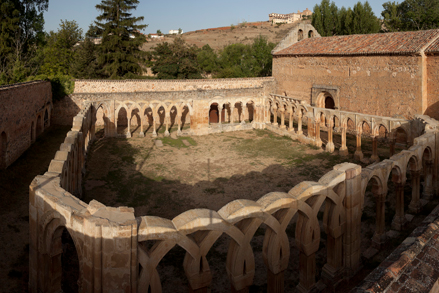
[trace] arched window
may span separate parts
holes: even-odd
[[[308,38],[313,38],[314,36],[314,31],[310,30],[309,30],[308,34]]]
[[[298,41],[302,40],[304,37],[304,35],[303,30],[299,29],[298,34]]]

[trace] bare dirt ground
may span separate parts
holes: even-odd
[[[268,192],[277,191],[287,192],[298,183],[308,180],[316,181],[336,164],[347,161],[353,161],[352,157],[346,158],[324,152],[318,148],[305,145],[286,137],[282,137],[268,131],[255,130],[240,132],[219,134],[196,137],[165,138],[161,133],[158,139],[162,141],[164,147],[157,147],[152,137],[105,139],[96,141],[89,154],[84,188],[85,202],[95,199],[105,204],[115,206],[125,205],[135,207],[135,216],[152,215],[170,219],[185,211],[195,208],[205,208],[216,210],[236,199],[246,199],[257,200]],[[165,292],[187,292],[187,282],[182,266],[185,251],[175,246],[161,262],[158,269]],[[228,292],[230,287],[225,268],[229,240],[227,236],[222,236],[214,245],[207,256],[213,275],[212,292]],[[266,292],[266,272],[261,253],[265,227],[261,226],[252,240],[256,264],[256,276],[250,292]],[[403,231],[394,235],[388,246],[372,259],[364,260],[364,268],[350,284],[346,284],[344,290],[349,290],[383,260],[409,234]],[[293,220],[287,231],[291,238],[291,262],[285,276],[286,284],[285,292],[292,292],[298,283],[298,266],[299,252],[294,243],[295,225]],[[362,251],[370,247],[375,225],[375,207],[372,195],[368,191],[362,229],[363,236]],[[326,261],[326,237],[322,232],[321,248],[317,254],[317,280],[319,280],[320,270]],[[391,190],[386,207],[386,224],[389,231],[395,207]],[[438,202],[432,202],[426,210],[410,224],[409,233]],[[371,141],[363,138],[362,149],[366,158],[371,156]],[[378,151],[382,160],[389,157],[387,145],[380,145]],[[355,136],[348,135],[347,143],[352,155],[355,149]],[[407,206],[410,198],[411,190],[407,184]],[[336,146],[340,145],[341,138],[336,134],[335,139]],[[322,131],[321,136],[325,143],[326,133]],[[365,167],[366,163],[355,162]]]
[[[285,37],[287,33],[296,23],[291,24],[273,25],[268,22],[267,22],[256,25],[248,25],[246,26],[236,25],[234,29],[203,31],[196,31],[184,33],[180,36],[190,45],[194,45],[200,48],[207,44],[215,50],[219,50],[228,45],[238,43],[247,44],[251,44],[254,38],[258,37],[260,35],[265,36],[269,42],[278,43]],[[164,42],[172,43],[175,36],[165,36],[165,38],[161,40],[150,40],[142,46],[142,50],[149,51],[159,43]]]

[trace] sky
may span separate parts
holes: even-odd
[[[273,2],[264,0],[223,0],[219,1],[199,0],[160,0],[152,1],[140,0],[136,10],[131,13],[135,16],[144,16],[144,24],[148,25],[142,33],[156,33],[159,29],[163,34],[172,29],[176,30],[180,28],[185,32],[208,28],[235,25],[241,22],[268,21],[268,13],[280,13],[285,14],[304,10],[308,7],[311,11],[315,5],[322,0],[297,1],[285,0],[277,0]],[[61,20],[75,20],[85,33],[90,25],[99,14],[95,7],[101,0],[49,0],[49,8],[44,14],[46,32],[57,30]],[[376,16],[380,17],[382,9],[382,4],[390,0],[370,0],[369,2]],[[337,7],[352,7],[358,1],[335,0]]]

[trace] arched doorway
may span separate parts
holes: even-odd
[[[331,94],[327,92],[321,92],[318,96],[316,102],[316,106],[320,108],[333,109],[335,109],[335,102]]]
[[[42,133],[43,129],[42,120],[41,115],[38,115],[36,125],[36,135],[38,136]]]
[[[332,97],[330,96],[326,96],[325,99],[325,108],[328,109],[335,109],[335,103]]]
[[[218,104],[216,103],[212,103],[214,104],[211,104],[209,112],[209,123],[218,123],[219,121],[219,115]]]
[[[0,138],[0,169],[6,168],[6,162],[7,144],[7,136],[5,132],[2,132]]]
[[[46,129],[49,125],[49,117],[47,109],[45,110],[44,121],[44,129]]]
[[[32,120],[30,131],[30,136],[31,142],[32,144],[35,140],[34,124],[34,123]]]

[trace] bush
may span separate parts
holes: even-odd
[[[66,96],[72,94],[74,90],[74,79],[72,76],[64,75],[46,76],[48,75],[39,75],[35,76],[32,76],[26,79],[28,80],[26,81],[41,80],[51,81],[52,91],[52,98],[54,102],[60,100]]]

